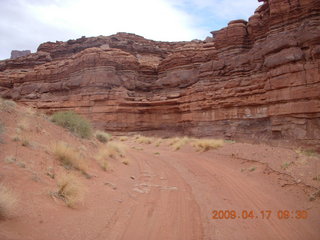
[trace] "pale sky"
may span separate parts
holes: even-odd
[[[119,32],[135,33],[149,39],[165,41],[188,41],[194,39],[203,39],[207,36],[211,36],[210,31],[217,30],[227,25],[229,21],[237,19],[248,19],[259,5],[258,0],[134,0],[0,0],[0,59],[5,59],[10,57],[11,50],[29,50],[35,52],[40,43],[51,41],[66,41],[70,39],[75,39],[85,36],[89,37],[103,35],[107,36]]]

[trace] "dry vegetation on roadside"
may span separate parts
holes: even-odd
[[[162,142],[166,142],[168,146],[171,146],[172,150],[176,151],[181,149],[185,145],[189,144],[194,147],[197,151],[203,152],[218,148],[223,146],[224,144],[224,140],[218,139],[201,139],[185,137],[176,137],[167,139],[155,138],[147,137],[139,135],[135,135],[134,137],[135,141],[141,144],[150,144],[154,142],[156,147],[159,147]]]
[[[4,125],[1,121],[0,123],[0,143],[4,142],[3,141],[3,136],[5,129]]]
[[[58,142],[52,146],[54,156],[67,168],[74,168],[84,173],[87,173],[88,169],[88,165],[84,158],[72,147],[68,145],[64,142]]]
[[[177,138],[173,138],[169,140],[169,144],[172,148],[175,151],[179,150],[185,145],[191,142],[194,139],[191,139],[187,137],[181,137],[183,138],[175,137]]]
[[[16,103],[15,102],[11,100],[7,100],[0,98],[0,111],[9,112],[10,112],[14,111],[16,107]]]
[[[150,144],[155,140],[152,138],[140,135],[135,135],[134,137],[135,141],[141,144]]]
[[[96,160],[103,170],[106,171],[109,169],[109,161],[110,159],[114,159],[118,160],[119,159],[124,158],[125,154],[125,147],[122,143],[110,141],[105,145],[99,148],[97,155],[95,157]]]
[[[128,137],[126,136],[122,136],[118,138],[120,139],[119,140],[123,142],[128,140]]]
[[[77,206],[78,204],[82,202],[86,191],[85,186],[83,185],[78,177],[72,174],[66,174],[59,177],[57,183],[58,187],[58,191],[54,194],[58,197],[65,201],[66,205],[69,207],[73,208]]]
[[[110,134],[103,131],[99,131],[99,130],[95,132],[95,136],[99,141],[103,143],[107,143],[109,140],[110,142],[111,136]]]
[[[0,219],[5,219],[9,217],[12,213],[16,205],[17,201],[17,199],[13,192],[8,187],[3,184],[0,184]]]
[[[192,142],[192,144],[196,149],[197,151],[204,152],[209,150],[216,149],[223,146],[224,145],[224,141],[223,140],[209,139],[197,139]]]

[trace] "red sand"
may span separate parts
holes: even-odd
[[[110,162],[112,171],[104,172],[93,159],[98,149],[102,144],[96,141],[82,140],[42,118],[17,111],[13,113],[1,113],[1,121],[6,124],[5,143],[0,145],[0,181],[11,187],[18,196],[18,204],[15,212],[9,219],[0,221],[0,240],[71,240],[160,239],[189,240],[211,239],[320,239],[320,199],[309,201],[310,195],[320,187],[320,181],[311,179],[319,174],[319,157],[310,157],[299,155],[292,150],[267,146],[236,143],[227,143],[221,148],[203,153],[196,152],[191,146],[184,146],[180,151],[173,151],[164,142],[158,147],[136,143],[131,139],[123,143],[128,144],[126,158],[130,161],[127,166],[116,160]],[[54,158],[50,152],[50,145],[54,143],[61,139],[77,147],[90,161],[90,171],[91,179],[87,179],[79,173],[79,178],[88,187],[83,203],[74,209],[66,207],[62,201],[51,197],[49,193],[57,190],[56,181],[45,174],[51,166],[57,175],[66,171]],[[21,143],[10,140],[15,133],[18,119],[26,118],[30,126],[21,132],[33,145],[24,148]],[[237,212],[237,219],[212,219],[214,210],[233,210]],[[293,213],[288,219],[278,219],[277,212],[287,210]],[[308,219],[295,219],[296,211],[304,210],[308,212]],[[253,218],[239,219],[243,210],[256,212]],[[3,160],[10,155],[14,155],[18,160],[14,163],[8,163]],[[270,219],[262,219],[262,211],[271,210]],[[286,170],[281,169],[282,163],[293,162]],[[25,168],[18,164],[23,161]]]

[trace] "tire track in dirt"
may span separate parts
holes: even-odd
[[[209,215],[213,209],[220,210],[232,210],[241,211],[246,209],[258,211],[263,210],[272,210],[275,215],[278,210],[287,209],[300,209],[294,204],[278,199],[278,195],[276,191],[268,192],[271,186],[267,188],[259,184],[259,179],[256,179],[258,183],[253,184],[245,176],[223,164],[224,159],[217,155],[215,159],[209,158],[204,155],[194,155],[194,157],[178,152],[166,154],[162,160],[176,168],[179,175],[185,179],[190,185],[197,201],[202,210],[202,222],[207,223],[204,225],[205,239],[316,239],[319,235],[319,230],[315,231],[316,225],[307,220],[297,220],[293,219],[283,220],[278,220],[274,215],[271,219],[235,220],[211,220]],[[287,197],[287,201],[294,200]],[[217,182],[222,187],[217,187]]]
[[[112,220],[104,230],[102,235],[106,239],[151,239],[188,239],[193,240],[202,239],[202,225],[200,219],[199,208],[190,192],[189,186],[185,183],[183,179],[177,175],[175,169],[150,154],[137,152],[129,154],[131,161],[138,165],[139,173],[132,185],[132,189],[128,190],[128,195],[131,195],[126,200],[125,206],[131,209],[119,208]]]

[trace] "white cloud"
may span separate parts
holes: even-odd
[[[171,0],[171,4],[182,7],[187,6],[190,8],[195,8],[199,10],[205,10],[211,14],[219,19],[224,19],[229,21],[234,20],[238,18],[244,18],[246,19],[254,13],[254,11],[261,3],[258,2],[258,0],[243,0],[239,1],[233,0]]]
[[[202,31],[192,26],[192,17],[180,10],[176,9],[164,0],[137,0],[133,1],[127,0],[63,0],[48,1],[34,0],[19,0],[17,4],[13,5],[9,0],[6,0],[7,7],[13,9],[12,14],[1,17],[5,26],[0,25],[1,45],[6,47],[7,55],[5,57],[1,49],[0,58],[8,57],[8,53],[13,49],[30,49],[34,51],[39,44],[46,41],[66,40],[83,36],[87,36],[110,35],[119,32],[131,32],[151,39],[167,41],[191,40],[197,37]],[[12,42],[8,39],[8,35],[12,35],[16,36],[16,41]],[[18,41],[19,38],[34,39],[34,42],[28,40],[28,42]],[[0,10],[0,14],[5,10]]]
[[[64,41],[86,36],[110,35],[119,32],[131,32],[155,40],[170,41],[191,40],[197,38],[203,39],[210,31],[223,26],[216,24],[223,19],[232,20],[252,13],[257,4],[257,0],[245,0],[239,1],[227,0],[137,0],[25,0],[1,0],[0,20],[0,59],[8,58],[11,50],[15,49],[20,50],[28,49],[35,51],[38,45],[43,42],[60,40]],[[216,18],[217,22],[211,21]]]
[[[31,6],[30,9],[39,20],[44,21],[48,24],[62,27],[79,34],[91,36],[94,35],[109,35],[120,31],[129,32],[133,32],[150,38],[162,40],[182,40],[194,38],[197,32],[197,29],[190,29],[190,24],[191,20],[189,16],[181,11],[175,9],[166,2],[162,0],[137,0],[133,1],[127,0],[89,0],[66,0],[64,5]]]

